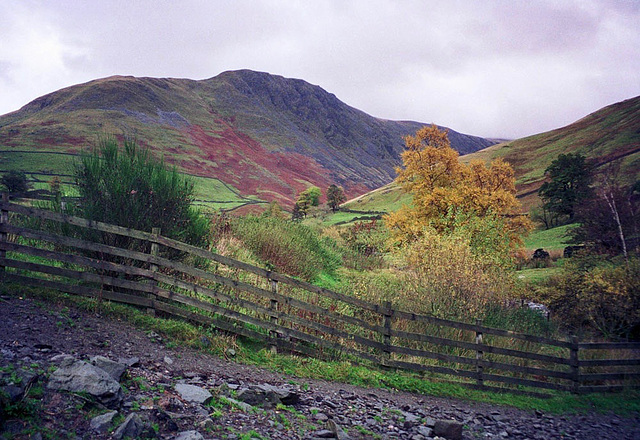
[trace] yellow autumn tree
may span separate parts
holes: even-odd
[[[520,244],[522,235],[531,228],[531,221],[520,213],[520,204],[516,198],[515,179],[513,170],[510,165],[501,159],[495,159],[488,167],[483,161],[476,161],[466,164],[460,162],[458,152],[451,147],[447,132],[434,125],[422,127],[415,135],[405,137],[405,150],[402,154],[403,166],[397,168],[396,183],[413,196],[413,202],[411,206],[406,205],[398,211],[385,217],[386,223],[397,243],[411,243],[424,235],[425,227],[442,234],[451,233],[461,225],[461,218],[486,219],[493,221],[497,226],[502,228],[501,235],[507,239],[512,247]]]

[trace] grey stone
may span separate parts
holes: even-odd
[[[175,385],[175,390],[179,393],[182,398],[187,401],[201,404],[205,404],[209,402],[212,398],[212,394],[205,389],[198,386],[180,383]]]
[[[102,369],[108,373],[114,380],[119,381],[126,370],[126,365],[113,361],[103,356],[95,356],[90,359],[90,363],[95,366]]]
[[[328,420],[326,423],[327,429],[329,429],[338,440],[349,440],[350,438],[348,434],[337,424],[332,420]]]
[[[74,392],[85,392],[97,398],[104,404],[110,407],[119,404],[122,399],[122,391],[119,383],[112,378],[107,372],[88,363],[83,361],[74,361],[71,365],[59,368],[50,375],[47,387],[50,389]]]
[[[120,358],[118,359],[118,363],[125,365],[127,368],[136,366],[140,365],[140,359],[137,357],[132,357],[128,358]]]
[[[204,438],[198,431],[194,430],[190,430],[188,431],[184,431],[177,434],[174,438],[174,440],[204,440]]]
[[[164,362],[169,365],[171,365],[175,362],[168,356],[165,356],[164,358]]]
[[[436,436],[441,436],[449,440],[462,440],[462,424],[458,422],[451,420],[437,420],[434,426],[433,431]]]
[[[317,438],[335,438],[335,436],[333,432],[329,430],[325,429],[317,431],[316,430],[313,434],[314,437]]]
[[[245,402],[239,401],[235,399],[228,397],[226,397],[227,400],[238,408],[245,412],[250,412],[253,408],[253,406]]]
[[[54,364],[57,365],[62,368],[71,366],[76,360],[73,356],[66,354],[62,354],[54,356],[49,360]]]
[[[101,433],[106,433],[111,425],[114,418],[118,413],[118,412],[114,410],[98,416],[94,417],[90,422],[90,427],[94,432]]]
[[[125,420],[114,432],[112,436],[114,440],[121,440],[127,437],[136,438],[140,437],[143,432],[145,427],[144,423],[140,417],[137,413],[130,413]]]

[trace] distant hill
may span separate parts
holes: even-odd
[[[69,87],[36,99],[19,110],[0,117],[0,171],[19,167],[44,180],[51,174],[65,174],[71,156],[51,153],[77,154],[105,134],[134,137],[186,173],[214,181],[206,183],[208,188],[224,188],[224,196],[203,191],[200,196],[213,200],[236,193],[237,203],[276,200],[290,206],[299,192],[312,184],[324,189],[333,183],[342,185],[349,196],[356,196],[390,182],[395,176],[394,167],[400,163],[399,155],[403,148],[403,136],[414,133],[424,123],[378,119],[347,105],[321,88],[300,80],[246,70],[226,72],[207,80],[140,78],[116,76]],[[491,140],[450,131],[451,143],[464,155],[497,143]]]
[[[581,153],[601,166],[613,161],[620,161],[620,170],[626,184],[640,179],[640,96],[603,108],[567,126],[547,132],[512,141],[503,142],[463,157],[463,161],[478,159],[488,161],[501,157],[512,165],[516,174],[518,194],[525,209],[538,205],[540,201],[536,193],[544,181],[544,171],[559,154],[574,153]],[[408,196],[402,194],[401,189],[391,184],[364,195],[348,203],[350,209],[380,211],[385,205],[395,209],[408,201]]]

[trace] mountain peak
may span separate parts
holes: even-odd
[[[88,145],[103,133],[135,137],[187,173],[218,179],[245,195],[253,195],[265,200],[279,200],[288,205],[294,201],[297,193],[311,184],[324,188],[333,183],[344,186],[348,196],[356,196],[393,180],[403,146],[403,136],[414,133],[423,123],[382,120],[351,107],[320,87],[301,80],[244,69],[224,72],[215,77],[201,81],[167,78],[141,78],[117,75],[66,88],[36,99],[16,112],[0,117],[0,143],[11,148],[33,148],[51,151],[76,151],[79,145]],[[449,130],[452,145],[462,153],[472,152],[495,143],[485,139],[462,134]]]

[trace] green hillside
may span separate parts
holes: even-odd
[[[622,174],[626,182],[630,183],[640,179],[640,96],[601,109],[563,128],[508,142],[504,142],[464,156],[460,160],[467,162],[473,159],[488,161],[500,157],[512,165],[516,174],[518,195],[526,210],[540,203],[537,192],[544,180],[544,171],[559,154],[581,153],[601,167],[613,161],[619,161]],[[346,208],[367,211],[393,210],[410,200],[407,195],[403,195],[401,189],[389,184],[345,203]]]
[[[417,122],[381,120],[347,105],[321,88],[298,79],[290,79],[265,73],[242,70],[227,72],[206,80],[143,78],[115,76],[69,87],[38,98],[17,111],[0,117],[0,172],[16,169],[27,172],[38,185],[56,176],[67,179],[73,156],[95,144],[101,136],[110,135],[120,138],[134,138],[186,174],[214,181],[201,187],[202,198],[232,205],[274,200],[290,208],[299,193],[311,185],[325,189],[331,184],[341,185],[349,197],[360,195],[392,181],[403,145],[402,137],[413,132],[424,124]],[[453,146],[464,154],[492,145],[494,141],[450,131]]]

